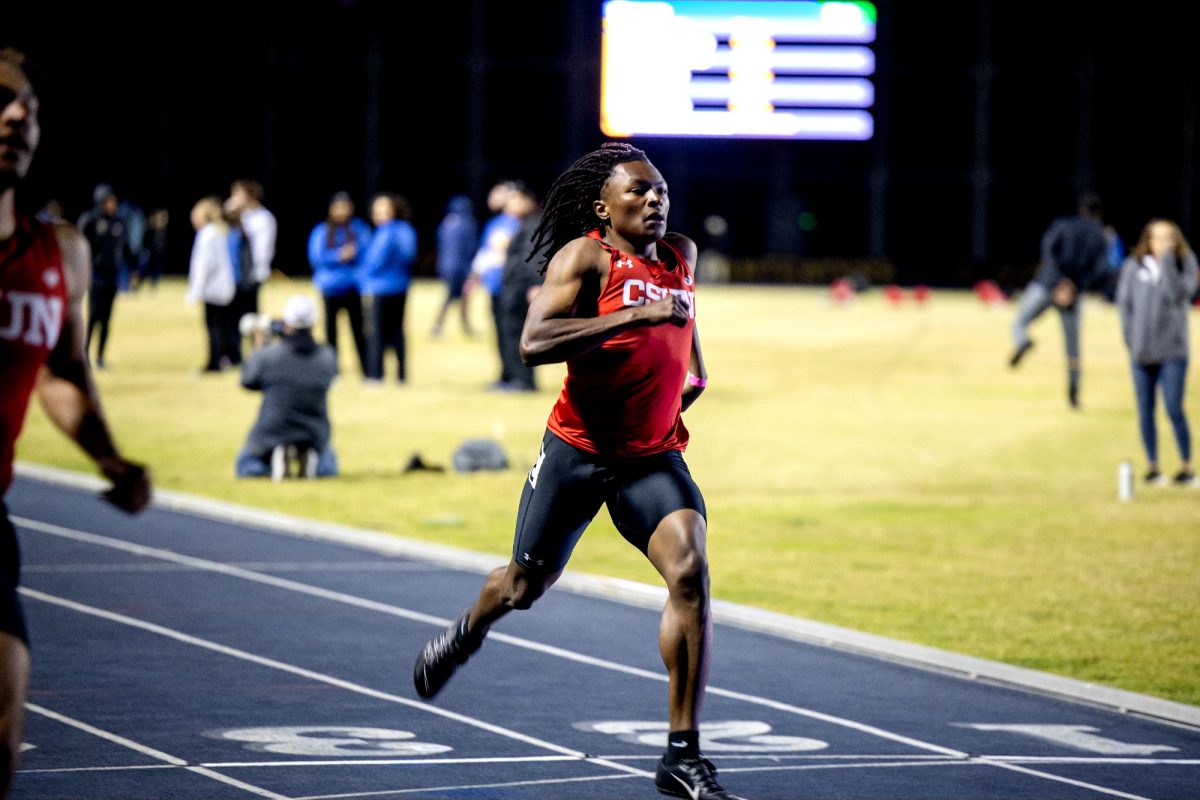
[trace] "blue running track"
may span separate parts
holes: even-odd
[[[160,503],[134,518],[111,509],[92,492],[25,476],[19,477],[6,497],[23,552],[22,595],[32,637],[34,665],[22,767],[15,784],[14,800],[234,800],[258,797],[298,800],[511,798],[515,800],[622,800],[657,797],[651,777],[664,740],[666,678],[657,650],[658,613],[653,607],[577,591],[554,589],[531,611],[509,615],[433,703],[422,701],[412,688],[411,669],[418,648],[473,599],[482,581],[481,567],[391,553],[386,548],[182,511]],[[727,790],[747,800],[953,800],[1140,798],[1191,800],[1200,797],[1200,728],[1185,719],[1165,719],[841,648],[806,642],[718,620],[702,744]]]

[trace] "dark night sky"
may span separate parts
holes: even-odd
[[[379,0],[72,4],[44,1],[11,8],[0,42],[23,48],[46,68],[43,145],[24,202],[57,196],[73,218],[88,206],[93,185],[106,180],[144,205],[165,204],[173,213],[175,271],[183,271],[191,236],[186,213],[202,194],[225,194],[233,177],[259,177],[280,223],[278,269],[307,275],[303,241],[335,190],[349,189],[364,209],[368,192],[383,188],[408,195],[426,257],[447,198],[463,190],[481,200],[488,184],[501,177],[523,177],[541,190],[578,155],[604,141],[598,127],[599,3],[590,0],[394,2]],[[879,1],[876,140],[866,143],[636,139],[673,184],[672,227],[702,239],[700,221],[714,211],[730,218],[734,255],[756,257],[774,251],[798,259],[885,257],[905,282],[960,283],[987,276],[1016,284],[1032,269],[1041,232],[1053,216],[1071,211],[1077,190],[1087,185],[1105,195],[1109,217],[1128,242],[1151,215],[1173,217],[1196,240],[1195,129],[1200,81],[1193,40],[1175,4],[1153,2],[1117,6],[1073,0],[1037,4]],[[800,209],[816,215],[818,228],[802,237],[792,222]],[[654,75],[654,54],[647,54],[647,75]]]

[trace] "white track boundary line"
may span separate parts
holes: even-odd
[[[441,627],[450,624],[450,620],[363,598],[165,550],[14,516],[11,521],[23,528],[90,544],[183,564],[242,579]],[[966,758],[967,753],[905,736],[870,725],[759,696],[709,686],[705,693],[770,708],[787,713],[821,721],[920,749],[958,758]],[[582,664],[666,683],[668,675],[582,654],[503,633],[491,632],[489,639]]]
[[[30,711],[118,745],[122,746],[175,767],[180,767],[186,770],[234,787],[255,795],[276,800],[290,800],[287,796],[278,794],[218,773],[202,766],[191,764],[187,761],[72,718],[33,703],[26,703],[26,708]]]
[[[746,768],[722,766],[721,771],[760,771],[785,767],[806,762],[817,767],[829,767],[844,763],[848,766],[930,764],[959,764],[1000,762],[1028,765],[1185,766],[1200,766],[1200,759],[1156,759],[1129,757],[981,755],[976,757],[956,758],[945,756],[845,754],[839,755],[782,755],[778,754],[746,755],[720,753],[716,755],[722,763],[768,761],[773,764]],[[316,767],[402,766],[423,766],[570,762],[578,759],[570,756],[532,756],[528,757],[472,757],[456,759],[404,758],[387,759],[351,758],[336,760],[288,761],[202,762],[198,766],[214,769]],[[107,772],[176,769],[181,768],[171,764],[154,764],[36,769],[22,770],[26,774],[38,773]],[[601,759],[613,761],[658,761],[659,754],[640,754],[636,755],[599,755]]]
[[[830,770],[930,767],[975,766],[997,767],[1003,769],[1007,769],[1034,777],[1084,788],[1110,796],[1132,800],[1154,800],[1148,797],[1128,793],[1091,783],[1040,771],[1017,766],[1011,763],[999,763],[979,756],[963,760],[925,761],[916,761],[881,763],[877,762],[850,764],[797,764],[787,765],[723,768],[720,773],[749,773]]]
[[[546,750],[575,758],[582,762],[599,765],[635,776],[653,778],[653,773],[618,763],[590,757],[584,753],[481,720],[342,679],[221,644],[172,629],[25,587],[19,587],[18,591],[23,596],[160,635],[181,642],[262,666],[292,674],[359,694],[416,709]]]
[[[155,764],[149,765],[105,766],[64,768],[26,769],[19,770],[18,774],[49,774],[72,773],[136,771],[149,770],[165,770],[180,769],[180,767],[170,764]]]
[[[1047,779],[1058,782],[1083,788],[1114,797],[1124,798],[1124,800],[1154,800],[1145,796],[1128,793],[1087,782],[1056,775],[1006,762],[988,761],[989,765],[1043,779]]]
[[[966,680],[981,680],[1126,713],[1131,713],[1200,728],[1200,707],[881,636],[793,616],[714,599],[712,605],[714,621],[798,641],[947,673]],[[450,568],[484,574],[503,564],[506,558],[404,537],[288,515],[156,488],[153,506],[198,516],[252,526],[292,536],[334,542]],[[554,588],[638,606],[661,609],[667,595],[662,587],[567,570]],[[108,486],[97,476],[18,460],[14,472],[23,478],[95,492]]]
[[[570,762],[578,760],[574,756],[553,756],[438,758],[405,758],[383,759],[349,757],[336,760],[303,760],[227,762],[201,762],[197,766],[213,769],[228,769],[287,768],[383,766],[425,766]],[[793,760],[844,762],[854,761],[873,762],[891,762],[914,761],[921,763],[949,762],[962,763],[970,759],[955,759],[943,756],[897,755],[861,755],[793,756],[773,754],[755,755],[722,754],[718,755],[723,764],[738,761],[759,761],[782,762]],[[175,769],[181,768],[171,764],[153,764],[34,769],[22,770],[24,774],[42,774],[88,772],[108,772]],[[600,759],[616,761],[659,761],[660,755],[656,753],[632,755],[598,755]]]
[[[409,789],[383,790],[364,792],[309,796],[294,798],[294,800],[350,800],[360,798],[398,796],[410,794],[429,792],[462,791],[530,786],[574,784],[627,779],[634,776],[624,775],[604,775],[572,778],[532,780],[466,785],[450,785]]]

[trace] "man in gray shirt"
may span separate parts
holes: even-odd
[[[259,414],[237,459],[236,474],[240,477],[271,477],[277,481],[289,472],[291,459],[300,457],[300,471],[307,477],[326,477],[338,474],[336,456],[331,444],[331,427],[328,415],[327,394],[337,374],[336,354],[331,346],[317,343],[311,334],[316,314],[312,299],[304,295],[295,295],[286,303],[278,341],[262,346],[268,331],[260,327],[254,333],[256,340],[256,351],[242,364],[241,381],[244,388],[264,393]]]

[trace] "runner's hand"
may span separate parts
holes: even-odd
[[[690,314],[689,304],[687,300],[677,295],[671,295],[666,298],[654,302],[642,307],[646,310],[646,321],[652,325],[668,323],[681,327],[687,324]]]
[[[100,465],[103,472],[114,484],[101,495],[115,506],[129,513],[135,513],[142,510],[151,501],[152,489],[149,475],[144,467],[119,457],[113,457],[102,461]]]

